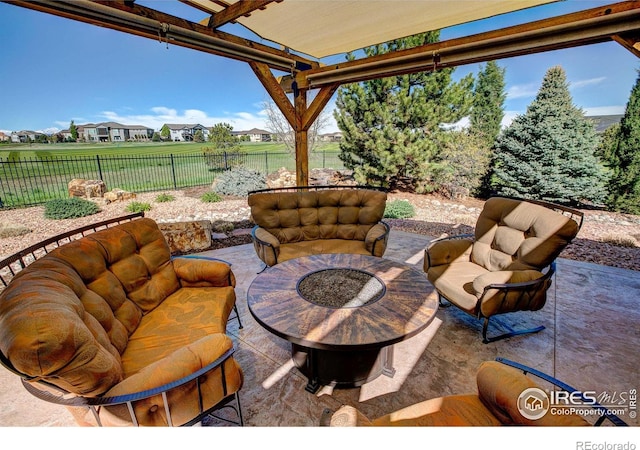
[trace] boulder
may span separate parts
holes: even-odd
[[[104,198],[107,203],[110,203],[116,201],[122,201],[136,198],[136,194],[131,192],[125,191],[117,188],[105,193],[104,194]]]
[[[206,220],[198,221],[158,223],[159,228],[163,234],[170,248],[171,254],[180,254],[206,250],[212,246],[212,226],[210,221]]]
[[[72,179],[68,184],[68,192],[70,197],[93,198],[98,198],[102,197],[106,191],[106,184],[101,180]]]

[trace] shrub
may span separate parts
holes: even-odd
[[[213,203],[222,201],[222,198],[218,193],[211,191],[204,193],[200,198],[202,202],[209,203]]]
[[[603,242],[621,247],[633,248],[638,247],[638,241],[634,237],[626,235],[611,234],[607,234],[602,237]]]
[[[0,238],[18,237],[27,234],[31,232],[32,230],[22,225],[0,222]]]
[[[412,204],[407,200],[395,200],[387,202],[384,213],[384,218],[400,219],[409,218],[415,216],[415,210]]]
[[[219,194],[243,197],[247,197],[250,191],[263,189],[267,188],[265,176],[259,172],[248,169],[241,166],[226,171],[216,178],[211,188]]]
[[[175,198],[173,195],[165,193],[161,193],[163,194],[159,194],[155,199],[155,201],[159,203],[170,202],[175,200]]]
[[[91,201],[75,197],[72,198],[51,200],[45,203],[45,210],[44,214],[46,218],[55,220],[84,217],[101,211],[97,204]]]
[[[144,202],[132,201],[127,205],[126,209],[128,212],[135,213],[141,212],[148,211],[151,209],[151,205],[148,203]]]

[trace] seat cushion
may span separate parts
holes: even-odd
[[[227,321],[235,303],[235,292],[233,287],[200,287],[196,288],[182,288],[178,290],[152,311],[143,317],[139,326],[130,337],[128,345],[121,358],[125,377],[129,377],[149,365],[168,356],[178,349],[189,345],[208,335],[219,333],[225,333]]]
[[[467,395],[455,395],[431,399],[404,408],[374,420],[372,424],[376,426],[496,426],[502,424],[481,401],[477,395],[473,394]]]
[[[364,241],[354,240],[330,239],[323,239],[314,241],[307,241],[285,244],[281,244],[280,249],[280,253],[278,257],[278,264],[287,260],[299,257],[308,256],[319,254],[328,254],[343,253],[371,255],[371,252],[367,249]]]
[[[461,309],[473,315],[476,315],[479,296],[476,295],[473,285],[474,280],[478,277],[488,273],[486,269],[472,262],[459,262],[451,264],[436,266],[429,269],[427,273],[428,279],[441,294],[441,295]]]
[[[567,426],[587,426],[591,425],[583,418],[576,414],[567,414],[555,415],[549,412],[540,419],[534,420],[526,418],[518,411],[518,400],[523,391],[529,388],[539,388],[539,385],[520,370],[495,361],[486,361],[480,365],[477,375],[477,381],[479,396],[486,407],[505,425]]]

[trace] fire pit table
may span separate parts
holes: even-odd
[[[307,391],[316,392],[321,385],[331,385],[339,388],[360,386],[383,374],[393,377],[393,344],[412,337],[427,327],[435,316],[438,305],[433,286],[428,281],[424,272],[408,265],[379,257],[351,254],[320,254],[286,261],[269,268],[257,276],[250,286],[247,295],[249,311],[261,326],[292,344],[292,358],[299,370],[308,378]]]

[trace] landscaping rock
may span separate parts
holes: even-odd
[[[104,198],[107,204],[113,202],[118,201],[122,201],[136,198],[136,194],[116,188],[108,192],[104,193]]]
[[[89,199],[92,198],[102,198],[106,191],[106,184],[101,180],[72,179],[68,184],[68,192],[70,197],[77,197]]]
[[[181,254],[206,250],[210,248],[212,244],[212,227],[210,221],[203,220],[201,221],[177,222],[165,223],[157,223],[169,245],[172,254]]]

